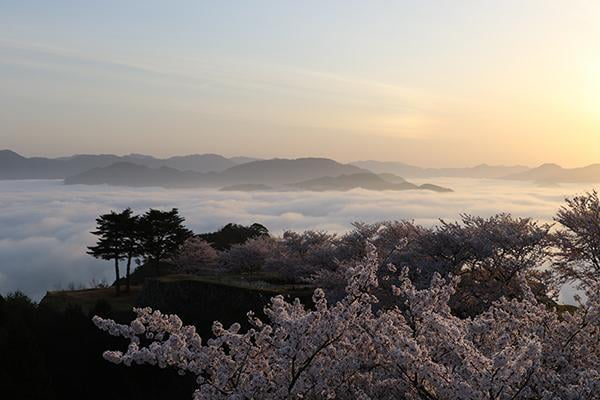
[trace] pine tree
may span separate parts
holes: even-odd
[[[115,272],[115,283],[117,295],[120,295],[120,280],[119,261],[127,258],[128,254],[128,244],[125,239],[124,228],[128,223],[127,222],[131,216],[131,210],[129,208],[121,213],[113,212],[99,216],[96,220],[97,225],[96,230],[91,233],[99,237],[95,246],[90,246],[87,253],[97,258],[107,260],[114,260]]]
[[[160,274],[160,262],[166,258],[173,256],[186,239],[192,236],[192,232],[183,226],[184,218],[179,215],[178,209],[174,208],[170,211],[164,211],[151,209],[139,218],[139,231],[141,248],[143,253],[156,268],[157,274]]]

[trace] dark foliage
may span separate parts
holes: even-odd
[[[255,223],[249,226],[245,226],[233,223],[229,223],[216,232],[200,234],[199,237],[205,240],[209,243],[216,249],[221,251],[230,249],[232,245],[238,244],[242,244],[251,239],[257,238],[270,235],[267,228],[261,224]]]
[[[129,278],[131,262],[132,258],[139,255],[138,226],[138,216],[133,216],[132,209],[128,208],[120,213],[114,211],[100,216],[96,219],[97,227],[92,233],[98,237],[97,245],[88,247],[88,254],[106,260],[114,260],[116,285],[115,283],[117,294],[120,294],[120,278],[119,261],[124,259],[127,260],[127,267],[126,276],[127,288],[129,291]]]
[[[598,196],[596,192],[567,201],[556,218],[562,229],[551,234],[552,226],[505,214],[482,218],[466,215],[454,223],[441,221],[438,226],[426,228],[409,221],[391,221],[373,224],[355,224],[353,231],[341,236],[311,231],[301,233],[287,232],[280,238],[271,238],[267,228],[257,223],[247,226],[229,223],[219,231],[197,235],[219,251],[224,272],[266,272],[299,283],[308,281],[327,290],[329,295],[344,288],[344,263],[364,257],[365,242],[374,243],[383,264],[392,263],[399,268],[407,268],[411,278],[418,286],[426,287],[435,271],[443,276],[456,275],[461,277],[460,288],[451,300],[452,311],[461,317],[471,317],[485,311],[491,303],[502,297],[521,298],[520,276],[525,278],[538,298],[553,306],[554,282],[548,275],[552,272],[559,275],[559,281],[594,281],[598,279],[600,210]],[[90,322],[93,314],[127,323],[133,315],[116,314],[107,301],[100,300],[88,315],[78,308],[70,308],[63,312],[35,304],[20,292],[0,297],[0,390],[3,399],[105,399],[109,398],[150,399],[188,399],[194,384],[193,379],[149,367],[127,368],[107,363],[101,355],[106,348],[122,348],[125,342],[102,333]],[[225,322],[242,320],[249,309],[261,310],[268,298],[266,294],[192,281],[183,285],[163,285],[160,280],[145,280],[160,274],[159,265],[165,272],[175,267],[169,263],[193,233],[183,226],[184,219],[175,208],[170,211],[150,210],[139,218],[128,209],[120,213],[111,212],[97,218],[98,244],[89,248],[89,253],[96,257],[114,261],[118,279],[120,261],[144,256],[147,263],[132,275],[132,282],[154,284],[154,290],[143,292],[143,304],[181,315],[188,322],[193,323],[204,336],[209,333],[210,323],[217,318]],[[395,305],[381,296],[381,306]],[[557,260],[550,271],[543,270],[553,259]],[[382,279],[382,292],[389,289]]]
[[[78,308],[71,308],[62,313],[34,303],[23,294],[15,293],[0,301],[0,370],[1,398],[8,400],[42,399],[46,400],[93,399],[182,399],[189,400],[193,385],[192,377],[182,377],[173,372],[146,367],[132,369],[114,365],[105,361],[100,354],[107,348],[122,346],[125,342],[120,339],[111,337],[98,330],[91,322],[91,315],[86,315]],[[114,318],[108,303],[100,300],[90,314]]]
[[[183,226],[184,218],[179,215],[178,209],[174,208],[169,211],[164,211],[153,209],[148,210],[139,220],[139,235],[142,252],[157,269],[157,273],[160,274],[159,268],[161,261],[174,255],[179,248],[188,238],[192,236],[192,232]]]

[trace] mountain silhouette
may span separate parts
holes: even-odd
[[[297,159],[280,159],[260,160],[232,167],[219,174],[222,181],[230,184],[243,183],[266,184],[284,184],[327,176],[337,176],[345,174],[352,174],[366,172],[370,172],[355,166],[346,164],[342,164],[333,160],[324,158],[299,158]]]
[[[128,162],[119,162],[106,167],[97,167],[64,179],[66,184],[109,184],[125,186],[152,186],[175,187],[240,185],[238,184],[272,185],[284,184],[331,175],[337,176],[346,173],[364,172],[359,167],[341,164],[332,160],[320,158],[303,158],[301,159],[278,159],[254,161],[229,168],[222,172],[204,173],[192,171],[182,171],[168,167],[152,168]]]
[[[221,191],[239,191],[244,192],[265,191],[270,191],[274,189],[268,185],[260,184],[236,184],[234,185],[226,186],[219,189]]]
[[[119,162],[106,167],[95,168],[71,177],[65,178],[64,183],[68,185],[73,184],[99,185],[104,184],[119,186],[141,187],[152,186],[156,186],[169,188],[180,187],[194,187],[206,185],[209,180],[206,177],[211,175],[193,171],[180,171],[176,169],[168,167],[151,168],[144,166],[128,162]]]
[[[420,186],[415,184],[404,181],[397,183],[392,183],[373,173],[358,173],[349,175],[342,175],[335,177],[323,177],[295,183],[288,185],[298,189],[313,191],[345,191],[357,188],[379,191],[388,190],[402,191],[403,190],[429,190],[439,192],[451,192],[452,190],[429,184]]]
[[[481,164],[474,167],[458,168],[423,168],[399,162],[388,162],[382,161],[369,160],[353,162],[351,164],[371,171],[377,173],[390,173],[399,175],[405,178],[421,178],[444,177],[481,178],[502,178],[508,175],[520,173],[530,169],[524,166],[493,166],[486,164]]]
[[[337,191],[358,188],[373,190],[430,190],[440,192],[446,192],[452,190],[433,185],[415,185],[395,175],[384,174],[389,180],[360,168],[339,163],[329,159],[317,158],[303,158],[301,159],[283,159],[261,160],[233,167],[221,172],[202,173],[193,171],[182,171],[168,167],[152,168],[128,162],[119,162],[106,167],[93,168],[87,171],[65,179],[64,184],[81,184],[94,185],[103,184],[138,187],[145,186],[156,186],[168,188],[183,187],[220,187],[222,191],[304,190],[319,191]]]
[[[600,182],[600,164],[594,164],[584,167],[567,169],[555,164],[548,163],[524,172],[510,175],[505,177],[505,179],[531,181],[544,184],[569,183],[596,183]]]
[[[106,167],[119,162],[127,162],[152,168],[167,167],[184,171],[188,170],[198,172],[219,172],[231,167],[254,159],[242,157],[236,157],[231,160],[216,154],[198,154],[182,156],[178,156],[162,159],[140,154],[131,154],[123,156],[108,154],[91,155],[87,154],[56,158],[34,157],[24,157],[10,150],[0,150],[0,179],[61,179],[82,173],[91,169]]]

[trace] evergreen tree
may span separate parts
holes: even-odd
[[[218,231],[210,233],[206,233],[198,235],[201,238],[207,241],[216,249],[221,251],[228,250],[234,245],[238,244],[242,244],[251,239],[270,236],[267,228],[261,224],[255,223],[249,226],[244,226],[239,224],[229,223]]]
[[[129,208],[121,213],[113,212],[99,216],[96,220],[97,225],[96,230],[91,233],[99,237],[95,246],[90,246],[87,253],[97,258],[107,260],[114,260],[115,272],[115,283],[117,296],[120,294],[120,280],[119,261],[127,258],[129,252],[127,240],[125,240],[124,229],[129,223],[131,216],[131,210]]]
[[[127,262],[126,267],[126,291],[130,292],[130,276],[132,259],[136,258],[142,255],[140,225],[140,217],[137,215],[133,215],[132,209],[128,208],[122,212],[121,226],[120,229],[122,235],[123,243],[125,247],[126,257]]]
[[[153,209],[149,210],[139,218],[139,234],[142,252],[156,268],[158,274],[160,275],[160,262],[166,258],[173,256],[179,248],[186,240],[192,236],[192,232],[183,225],[185,219],[179,215],[178,209],[174,208],[170,211],[164,211]]]

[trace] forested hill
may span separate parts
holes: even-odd
[[[166,167],[184,171],[207,172],[217,172],[245,162],[254,161],[252,158],[236,157],[229,159],[217,154],[198,154],[182,156],[178,156],[162,159],[146,155],[134,154],[119,156],[111,154],[96,154],[75,155],[67,157],[54,158],[40,157],[24,157],[11,150],[0,150],[0,179],[63,179],[67,177],[82,173],[91,169],[107,167],[116,163],[129,163],[150,168]]]

